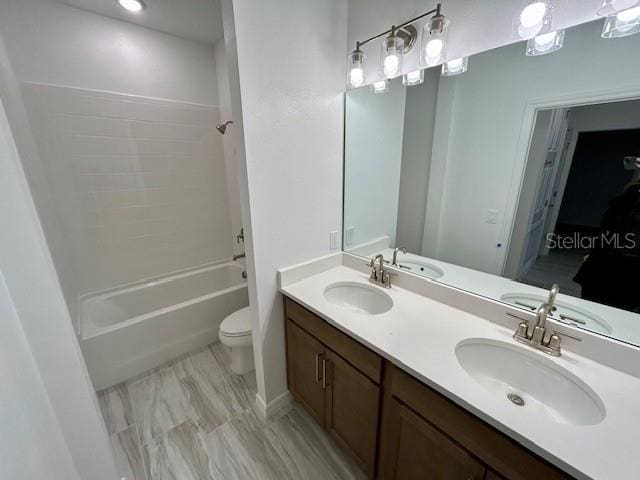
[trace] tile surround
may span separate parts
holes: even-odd
[[[254,408],[255,390],[255,373],[240,377],[231,374],[228,353],[222,344],[216,343],[206,348],[175,360],[168,364],[98,393],[99,401],[108,431],[113,432],[111,439],[120,475],[128,480],[298,480],[332,480],[365,479],[364,474],[336,446],[320,427],[297,405],[267,423],[261,419]]]
[[[21,83],[21,89],[41,159],[25,160],[27,171],[37,171],[47,182],[47,192],[34,191],[34,199],[48,201],[58,220],[44,222],[47,236],[53,235],[52,229],[60,229],[66,241],[52,245],[53,257],[71,258],[76,295],[130,283],[145,278],[229,258],[234,253],[222,138],[214,129],[220,118],[219,106],[208,106],[32,83]]]

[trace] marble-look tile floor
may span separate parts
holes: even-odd
[[[269,422],[262,421],[254,410],[255,390],[255,374],[239,377],[230,372],[228,355],[224,346],[217,343],[206,348],[98,393],[100,405],[111,440],[121,477],[127,480],[316,480],[365,479],[364,474],[342,453],[325,433],[301,408],[296,405]]]

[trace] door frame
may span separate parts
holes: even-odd
[[[520,200],[520,193],[523,186],[529,150],[532,139],[536,116],[540,110],[566,107],[570,108],[580,106],[640,99],[640,91],[638,87],[632,88],[622,88],[598,90],[586,93],[543,97],[530,100],[526,103],[515,155],[516,160],[512,172],[509,190],[504,210],[506,218],[511,219],[503,223],[499,238],[503,239],[502,243],[503,247],[496,257],[496,270],[500,276],[504,276],[512,237],[516,224],[516,214]]]

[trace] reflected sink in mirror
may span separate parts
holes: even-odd
[[[324,291],[324,296],[328,301],[353,313],[374,315],[384,313],[390,310],[393,305],[393,301],[390,296],[377,287],[355,282],[339,282],[329,285]]]
[[[554,307],[551,317],[560,322],[602,334],[609,335],[613,335],[613,329],[607,322],[598,316],[582,308],[570,304],[562,300],[555,300]],[[535,312],[539,306],[548,301],[546,296],[530,293],[525,293],[518,292],[514,293],[508,293],[501,296],[500,300],[522,308],[527,308]]]
[[[444,271],[438,267],[434,265],[425,262],[406,260],[408,261],[398,261],[398,266],[404,270],[407,270],[413,273],[416,273],[429,278],[434,279],[439,279],[444,275]]]
[[[585,383],[577,377],[551,360],[543,357],[544,354],[528,350],[524,347],[490,339],[467,339],[457,345],[455,351],[458,362],[471,377],[489,392],[495,395],[497,402],[501,402],[514,408],[521,408],[550,418],[557,422],[574,425],[594,425],[605,419],[606,411],[604,405],[596,393]]]

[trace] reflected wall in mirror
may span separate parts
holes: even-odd
[[[547,55],[525,57],[525,43],[510,45],[470,57],[466,74],[442,77],[439,68],[426,69],[423,84],[405,87],[399,77],[389,82],[388,92],[377,94],[365,87],[346,93],[344,250],[367,257],[380,253],[392,264],[396,248],[396,267],[529,310],[535,310],[544,302],[553,283],[561,287],[552,316],[560,322],[640,345],[640,297],[635,293],[634,274],[640,271],[640,66],[635,60],[640,47],[640,35],[612,40],[600,38],[601,22],[593,22],[567,30],[563,49]]]

